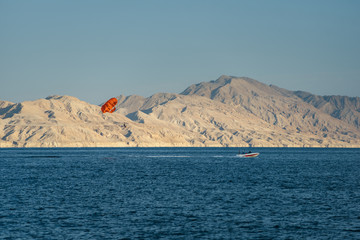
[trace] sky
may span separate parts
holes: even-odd
[[[222,75],[253,78],[266,84],[272,84],[290,90],[301,90],[320,95],[333,95],[360,96],[360,1],[354,0],[233,0],[43,0],[0,0],[0,100],[15,102],[29,101],[53,95],[69,95],[93,104],[99,104],[114,96],[135,94],[147,97],[159,92],[179,93],[193,84],[215,80]]]

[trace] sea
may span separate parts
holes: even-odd
[[[240,151],[249,151],[249,149],[225,148],[42,148],[36,149],[24,148],[0,149],[0,239],[360,239],[360,149],[322,148],[251,148],[250,151],[261,153],[257,158],[240,158],[235,155]]]

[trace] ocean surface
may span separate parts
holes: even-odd
[[[0,149],[0,239],[360,239],[360,149],[259,148],[251,148],[252,152],[260,152],[260,157],[249,159],[235,157],[239,149],[233,148],[74,148],[58,149]]]

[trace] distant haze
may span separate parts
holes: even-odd
[[[234,76],[254,78],[266,84],[272,84],[291,90],[303,90],[319,95],[335,95],[360,96],[360,13],[360,1],[350,0],[287,1],[281,0],[234,1],[230,0],[221,1],[197,0],[170,1],[164,0],[142,1],[83,0],[73,1],[22,0],[12,1],[0,0],[0,100],[15,102],[44,98],[50,95],[69,95],[94,104],[98,104],[113,96],[134,94],[146,97],[159,92],[179,93],[192,84],[216,79],[223,74]]]

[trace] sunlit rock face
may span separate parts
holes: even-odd
[[[90,104],[70,96],[51,96],[44,99],[15,103],[0,101],[0,147],[130,147],[193,146],[266,147],[360,147],[360,132],[359,122],[360,102],[358,98],[335,96],[318,96],[299,91],[294,92],[274,86],[270,86],[249,78],[241,78],[222,75],[218,80],[192,85],[179,94],[159,93],[147,98],[139,96],[117,96],[116,112],[103,114],[99,106]]]

